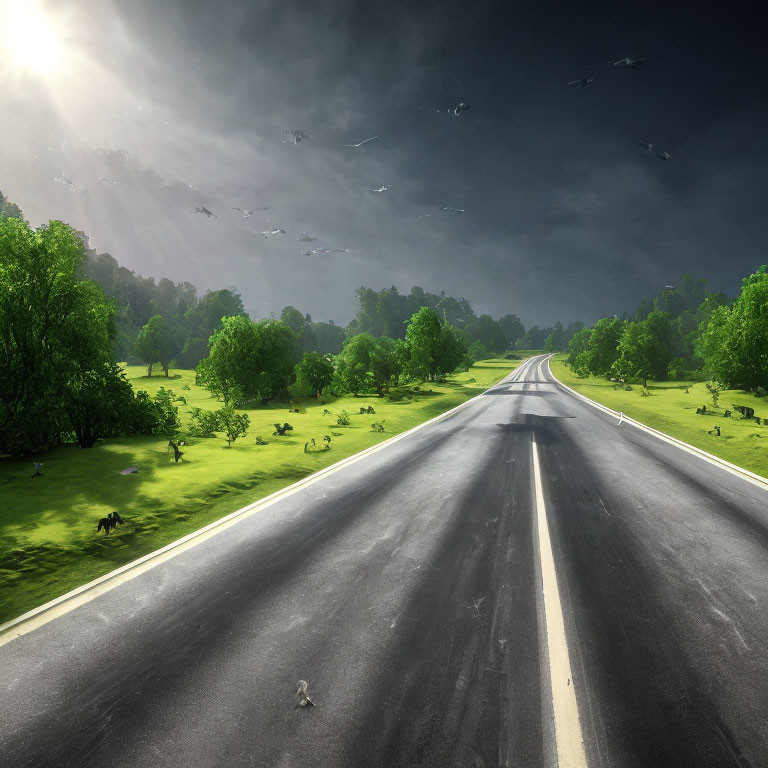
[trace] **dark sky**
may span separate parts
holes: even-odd
[[[202,289],[235,285],[256,318],[291,303],[318,319],[346,323],[356,311],[355,287],[417,286],[469,298],[477,312],[517,313],[527,325],[584,319],[630,310],[687,271],[734,295],[742,277],[768,259],[766,62],[758,4],[412,2],[132,0],[60,2],[40,6],[62,41],[62,56],[53,72],[3,71],[0,189],[21,206],[33,224],[60,217],[89,233],[92,244],[142,274],[194,282]],[[136,168],[121,171],[104,166],[97,149],[128,150]],[[604,63],[627,56],[645,58],[639,70],[620,70]],[[301,128],[312,137],[296,146],[283,142],[282,128]],[[305,247],[349,248],[350,254],[302,257]],[[674,156],[668,163],[644,153],[637,144],[643,140]],[[268,240],[260,236],[265,217],[288,233]],[[269,211],[243,220],[231,207],[269,206]],[[567,82],[589,75],[596,81],[587,89],[568,88]],[[356,150],[336,146],[375,135],[380,138]],[[461,100],[472,106],[457,119],[446,111]],[[296,240],[303,230],[321,239],[309,246]],[[208,206],[219,218],[190,213],[198,204]],[[75,182],[75,189],[52,180],[63,172]],[[442,205],[467,209],[462,215],[441,212]],[[121,174],[119,186],[97,180]],[[368,190],[391,183],[385,194]]]

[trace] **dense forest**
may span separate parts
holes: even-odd
[[[655,298],[641,302],[634,314],[601,318],[590,328],[585,328],[574,335],[569,344],[568,362],[579,376],[597,375],[625,381],[637,381],[647,385],[648,380],[676,379],[695,380],[711,379],[715,385],[764,394],[768,389],[768,274],[764,265],[743,280],[740,293],[733,301],[722,292],[708,290],[706,280],[685,275],[679,287],[668,286]]]

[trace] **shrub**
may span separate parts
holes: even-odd
[[[337,424],[341,426],[345,426],[350,425],[351,421],[350,417],[346,410],[344,410],[337,416]]]
[[[217,419],[221,430],[225,435],[229,446],[240,437],[247,437],[247,431],[250,425],[250,420],[248,414],[238,414],[232,406],[226,406],[217,412]]]
[[[189,431],[191,435],[206,437],[213,436],[214,433],[219,430],[219,422],[217,412],[210,411],[199,408],[192,408],[190,415]]]

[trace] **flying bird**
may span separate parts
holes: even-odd
[[[653,149],[653,145],[651,143],[643,142],[638,142],[638,143],[648,155],[654,155],[659,158],[665,161],[672,159],[672,155],[667,152],[659,152]]]
[[[298,145],[299,142],[305,139],[309,139],[312,137],[308,135],[301,129],[296,130],[283,128],[283,132],[293,138],[286,140],[282,140],[286,143],[294,143],[294,145]]]
[[[313,249],[301,251],[301,255],[304,256],[322,255],[327,256],[337,253],[350,253],[350,249],[338,249],[318,248]]]
[[[464,102],[460,102],[459,104],[454,107],[451,111],[454,116],[459,116],[462,112],[470,109],[471,105],[469,104],[465,104]]]
[[[423,218],[430,217],[431,214],[429,213],[425,213],[415,217],[418,219]]]
[[[442,209],[443,211],[457,213],[464,213],[466,209],[457,209],[452,207],[446,206],[445,205]]]
[[[75,186],[71,179],[66,176],[62,173],[60,177],[55,177],[54,181],[71,186],[74,188]]]
[[[100,176],[100,177],[97,178],[101,181],[115,185],[117,185],[121,183],[115,180]]]
[[[634,59],[628,57],[615,61],[609,61],[605,63],[625,69],[635,69],[639,68],[644,60],[643,58],[638,59]]]
[[[349,144],[339,144],[339,146],[348,147],[352,147],[357,148],[375,139],[379,138],[378,136],[374,136],[357,143]]]
[[[258,232],[266,239],[281,234],[286,234],[286,230],[279,228],[272,228],[271,224],[268,220],[266,223],[265,221],[266,228],[264,231]]]
[[[579,88],[586,88],[594,82],[594,77],[585,77],[583,78],[569,82],[568,85],[572,87]]]
[[[205,207],[201,206],[202,207],[196,207],[193,212],[204,214],[208,217],[217,217],[217,215],[213,213]]]
[[[379,193],[387,191],[390,189],[392,185],[383,185],[378,188],[374,189],[370,189],[371,192]]]
[[[233,207],[231,209],[242,213],[244,218],[249,217],[259,211],[264,211],[269,209],[266,207],[262,207],[251,210],[247,209],[242,209],[238,207]]]
[[[302,232],[300,236],[297,239],[298,241],[303,242],[313,242],[317,240],[318,239],[309,235],[305,232]]]

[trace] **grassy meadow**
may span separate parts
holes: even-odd
[[[314,472],[429,419],[477,395],[509,373],[521,360],[492,359],[476,363],[468,372],[451,376],[445,384],[423,384],[418,392],[403,388],[404,397],[396,401],[378,396],[305,398],[241,411],[250,415],[249,434],[229,446],[222,436],[185,438],[184,461],[176,464],[167,437],[129,437],[101,440],[94,448],[60,447],[37,460],[44,462],[43,477],[31,477],[34,471],[31,460],[0,459],[0,622],[6,621],[97,577],[173,541]],[[168,379],[163,374],[146,377],[146,367],[128,366],[124,369],[134,388],[153,395],[162,385],[187,399],[187,405],[177,403],[183,430],[187,426],[191,407],[215,410],[222,406],[206,390],[195,385],[194,371],[172,371]],[[126,522],[107,536],[96,531],[99,519],[116,510]],[[274,423],[287,421],[295,428],[285,437],[273,437]],[[349,412],[351,424],[339,427],[337,417],[342,410]],[[324,434],[333,436],[330,450],[320,450]],[[371,431],[371,423],[384,421],[385,433]],[[318,450],[305,452],[304,445],[314,437]],[[359,414],[360,407],[374,406],[376,415]],[[120,475],[120,469],[137,466],[138,474]],[[257,435],[269,445],[256,445]],[[290,413],[288,408],[299,408],[300,413]],[[519,352],[522,359],[534,353]]]
[[[753,420],[742,419],[738,412],[728,419],[723,416],[726,409],[733,411],[733,404],[754,407],[756,417],[768,418],[768,398],[762,398],[737,390],[721,390],[717,408],[704,382],[671,381],[649,382],[647,396],[642,396],[642,384],[632,385],[632,391],[614,387],[614,383],[592,376],[581,380],[564,362],[567,355],[556,355],[551,362],[551,370],[558,379],[581,394],[656,429],[760,475],[768,478],[768,425],[760,426]],[[696,410],[704,405],[708,408],[705,415],[696,414]],[[721,427],[721,436],[717,436],[713,429],[716,424]]]

